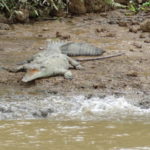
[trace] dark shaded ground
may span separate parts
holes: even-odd
[[[24,60],[36,53],[43,50],[45,45],[45,40],[49,38],[57,38],[74,41],[87,42],[102,48],[106,50],[105,56],[106,55],[122,52],[126,52],[124,56],[98,61],[81,62],[85,69],[86,70],[72,70],[74,76],[74,80],[66,80],[60,76],[37,80],[26,84],[21,82],[21,79],[24,73],[9,73],[6,71],[0,70],[0,95],[4,95],[13,92],[17,94],[31,94],[35,95],[48,93],[57,94],[63,94],[65,95],[81,93],[89,96],[94,94],[103,95],[109,94],[124,95],[128,97],[136,99],[136,98],[143,99],[147,101],[149,100],[150,90],[150,66],[149,68],[150,60],[150,33],[139,31],[139,23],[140,23],[147,18],[149,18],[149,14],[142,13],[135,16],[126,16],[127,12],[123,10],[112,11],[112,12],[97,14],[88,14],[83,16],[52,21],[37,22],[33,24],[18,24],[10,26],[10,30],[0,30],[0,66],[5,66],[10,67],[15,66],[15,64]]]

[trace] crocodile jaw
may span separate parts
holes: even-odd
[[[36,69],[29,69],[31,70],[27,70],[27,72],[23,78],[22,79],[23,82],[28,82],[36,79],[39,78],[46,76],[43,71]]]

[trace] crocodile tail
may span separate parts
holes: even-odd
[[[95,56],[102,55],[105,51],[100,48],[99,48],[87,43],[77,43],[69,42],[71,43],[67,43],[63,45],[60,47],[61,51],[63,54],[67,54],[69,56]]]

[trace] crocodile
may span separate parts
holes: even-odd
[[[68,43],[60,42],[56,42],[48,41],[48,45],[46,50],[34,55],[32,58],[19,65],[19,66],[14,69],[4,68],[4,67],[2,68],[10,72],[16,72],[25,71],[26,73],[22,79],[23,82],[27,82],[40,78],[54,76],[58,75],[62,75],[67,79],[72,79],[73,77],[72,72],[68,69],[72,68],[79,69],[83,69],[83,68],[77,60],[75,60],[69,56],[68,55],[74,56],[83,55],[93,55],[88,46],[92,46],[90,47],[95,50],[94,53],[94,55],[101,55],[103,52],[103,50],[96,48],[93,46],[87,44],[77,43],[77,45],[76,47],[75,43],[70,42]],[[98,60],[111,57],[115,57],[123,54],[118,54],[109,56],[102,57],[82,59],[79,59],[79,61],[83,61]],[[75,53],[74,54],[73,50],[76,50],[77,47],[77,52]],[[68,54],[68,53],[70,49],[73,51]],[[81,52],[82,47],[84,53]],[[86,47],[88,51],[86,52]],[[98,51],[98,50],[100,50],[99,54]],[[79,51],[78,49],[79,46]],[[85,44],[85,48],[84,46]],[[65,49],[66,47],[66,51]]]

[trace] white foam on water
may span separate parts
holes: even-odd
[[[59,119],[66,120],[70,119],[89,120],[104,120],[113,119],[118,120],[116,119],[132,118],[136,119],[143,118],[150,118],[150,109],[143,109],[132,104],[123,97],[116,98],[115,96],[108,96],[104,98],[94,97],[88,99],[84,96],[80,95],[81,96],[66,97],[54,96],[50,96],[44,99],[38,100],[31,98],[33,99],[27,100],[22,100],[10,102],[2,101],[0,103],[0,120],[7,119],[32,119],[46,117],[50,119],[61,120]],[[47,113],[46,116],[42,115],[41,112]],[[53,111],[48,111],[48,110],[52,110]]]
[[[59,100],[54,101],[51,103],[54,107],[55,104],[56,108],[55,106],[56,114],[55,112],[51,115],[61,116],[62,114],[66,117],[74,118],[83,120],[100,119],[110,119],[117,118],[115,119],[125,118],[128,116],[141,116],[145,115],[150,117],[150,109],[142,109],[139,107],[135,106],[130,103],[123,97],[117,98],[113,96],[109,96],[104,98],[92,97],[94,98],[87,99],[83,96],[76,96],[69,100],[62,101],[58,99]]]

